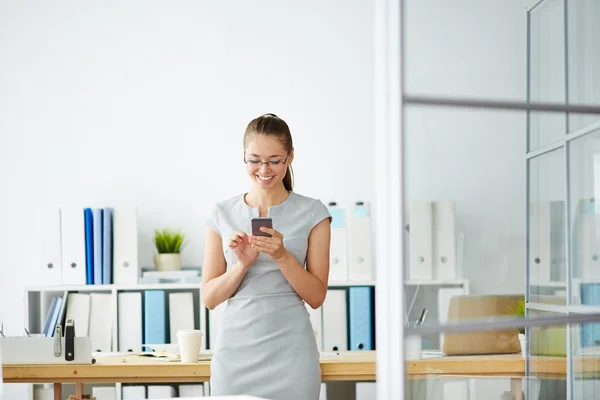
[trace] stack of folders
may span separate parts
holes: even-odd
[[[137,209],[133,207],[123,207],[83,208],[64,208],[46,209],[41,211],[39,229],[42,279],[44,284],[57,285],[95,285],[116,283],[121,284],[137,284],[139,275],[138,255]]]
[[[58,296],[53,297],[50,301],[43,326],[43,334],[47,337],[53,337],[55,332],[55,328],[57,324],[64,326],[65,321],[69,319],[74,320],[76,337],[90,337],[92,345],[92,351],[97,352],[110,352],[112,348],[112,321],[113,317],[110,299],[111,293],[74,293],[66,291],[62,297]]]
[[[130,292],[118,292],[118,352],[134,352],[149,351],[153,350],[143,344],[149,344],[158,345],[162,344],[177,343],[177,338],[176,334],[178,330],[188,330],[195,329],[194,293],[187,291],[175,291],[167,293],[164,289]]]
[[[178,393],[176,395],[176,390],[174,386],[163,384],[150,385],[146,386],[138,385],[123,385],[121,399],[126,400],[154,399],[179,398],[187,398],[208,396],[208,385],[200,384],[183,384],[177,385]],[[92,387],[92,396],[97,400],[117,400],[117,389],[115,385],[106,386],[96,386]],[[54,392],[52,388],[35,388],[34,393],[34,400],[54,400]]]
[[[335,202],[328,203],[328,209],[332,217],[331,228],[330,273],[330,280],[339,282],[350,281],[370,281],[374,279],[373,267],[370,207],[367,202],[357,201],[348,209]]]

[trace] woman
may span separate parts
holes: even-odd
[[[244,159],[252,185],[249,192],[218,203],[214,208],[208,223],[201,292],[203,302],[210,310],[227,300],[211,364],[211,395],[230,395],[245,394],[275,400],[318,400],[321,378],[319,356],[314,333],[304,301],[315,310],[322,305],[326,296],[328,284],[331,217],[323,202],[292,192],[292,175],[291,164],[294,158],[291,134],[287,123],[273,114],[266,114],[255,119],[248,124],[244,137]],[[272,237],[251,235],[251,220],[255,217],[271,217],[273,229],[260,228]]]

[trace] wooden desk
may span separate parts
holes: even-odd
[[[142,382],[146,383],[169,382],[205,382],[210,380],[210,361],[201,361],[195,364],[185,364],[158,360],[154,358],[134,355],[114,356],[98,358],[97,363],[88,365],[7,365],[3,366],[4,383],[54,383],[55,399],[62,399],[62,383],[76,383],[77,399],[82,397],[84,383],[120,383]],[[321,356],[322,381],[375,381],[376,375],[376,351],[345,352],[338,356]]]

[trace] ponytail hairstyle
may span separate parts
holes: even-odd
[[[269,113],[258,117],[251,121],[247,126],[244,136],[244,146],[245,146],[248,138],[252,135],[257,134],[275,137],[280,140],[287,152],[289,157],[293,144],[290,130],[286,122],[274,114]],[[283,181],[284,186],[287,191],[292,192],[293,188],[293,171],[291,165],[287,163],[287,169]]]

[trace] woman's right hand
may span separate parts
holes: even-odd
[[[244,232],[237,229],[231,237],[230,236],[229,246],[234,252],[237,257],[239,262],[246,268],[247,268],[253,265],[257,259],[259,254],[259,251],[249,243],[247,234]]]

